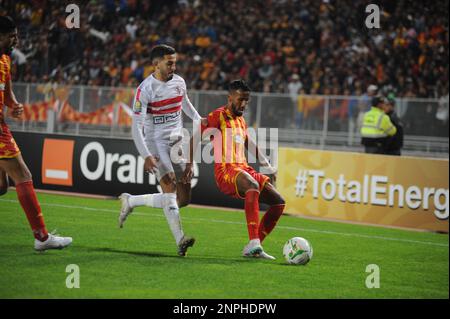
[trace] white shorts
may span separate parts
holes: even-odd
[[[176,176],[177,180],[179,180],[184,172],[186,165],[187,160],[184,153],[182,144],[176,141],[173,142],[169,141],[156,141],[152,142],[148,142],[147,146],[152,155],[156,158],[157,164],[157,169],[156,176],[159,182],[165,175],[173,172]]]

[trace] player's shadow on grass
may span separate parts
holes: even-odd
[[[147,257],[166,257],[175,258],[178,256],[161,253],[148,252],[138,251],[131,251],[115,249],[111,248],[104,247],[102,248],[92,248],[88,250],[99,252],[119,253],[124,254]]]
[[[88,248],[88,250],[98,252],[125,254],[136,256],[144,257],[161,258],[173,258],[183,260],[190,262],[202,261],[202,263],[221,264],[221,265],[228,264],[234,264],[237,262],[251,262],[252,260],[245,258],[238,258],[240,257],[232,258],[220,258],[212,256],[208,257],[194,256],[182,257],[172,254],[159,253],[139,251],[120,250],[106,247],[100,248]]]

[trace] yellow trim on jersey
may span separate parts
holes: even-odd
[[[0,64],[1,66],[0,72],[1,76],[1,82],[4,83],[6,82],[6,75],[7,69],[6,64],[3,58],[3,56]]]
[[[226,123],[224,118],[223,113],[220,113],[220,123],[222,134],[222,163],[226,163],[226,145],[227,147],[226,138]]]
[[[18,157],[21,153],[19,150],[18,152],[12,155],[4,156],[0,156],[0,160],[3,159],[10,159]]]
[[[241,159],[241,163],[245,163],[247,162],[245,154],[245,141],[246,133],[247,133],[245,129],[245,120],[241,117],[240,116],[239,121],[241,126],[240,127],[242,135],[242,139],[243,139],[241,146],[241,153],[240,153],[242,157]]]
[[[239,192],[237,183],[237,179],[240,174],[243,173],[243,170],[240,170],[235,176],[234,182],[236,194],[239,198],[244,199],[246,198],[244,197],[242,197]]]
[[[229,121],[231,126],[232,132],[231,136],[232,144],[232,157],[231,159],[232,163],[237,163],[236,158],[237,160],[236,141],[235,143],[236,131],[236,123],[234,119],[230,119]]]

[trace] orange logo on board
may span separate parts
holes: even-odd
[[[45,139],[43,148],[42,169],[42,184],[49,184],[69,186],[73,186],[72,166],[73,162],[74,140],[50,139]]]

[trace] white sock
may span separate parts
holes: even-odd
[[[181,221],[179,212],[179,208],[177,202],[177,198],[175,193],[164,193],[163,196],[163,209],[169,225],[172,233],[176,241],[177,245],[179,244],[184,235],[181,224]]]
[[[133,208],[141,206],[146,206],[156,208],[163,208],[163,195],[165,194],[160,193],[156,193],[154,194],[138,195],[129,197],[129,203],[132,209]]]

